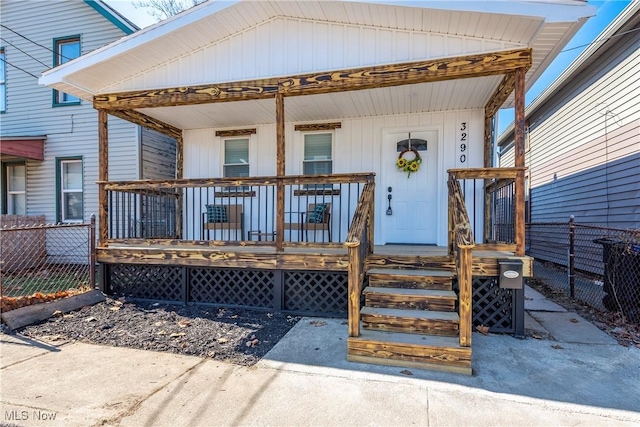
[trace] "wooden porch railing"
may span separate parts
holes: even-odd
[[[366,183],[359,200],[347,237],[345,244],[348,249],[349,260],[348,275],[348,333],[350,337],[358,337],[360,334],[360,306],[364,277],[364,268],[367,255],[373,252],[373,224],[374,216],[375,184],[371,182]]]
[[[366,183],[373,183],[374,174],[370,173],[332,175],[232,178],[153,180],[99,183],[107,201],[106,218],[100,225],[101,246],[117,243],[224,245],[270,245],[281,251],[287,245],[324,246],[342,246],[346,240],[348,229],[356,210],[358,200]],[[325,207],[324,211],[312,216],[318,206]]]
[[[476,224],[482,224],[483,239],[484,243],[478,243],[476,249],[499,250],[513,252],[518,256],[524,255],[524,235],[525,231],[524,212],[524,191],[524,174],[527,168],[473,168],[471,169],[452,169],[448,171],[450,176],[463,181],[462,189],[464,194],[466,193],[467,206],[472,218],[471,225],[473,233],[478,235],[480,231],[474,228]],[[477,212],[481,210],[485,213],[482,220],[475,220]],[[477,209],[476,200],[484,200],[484,205],[482,209]],[[449,252],[452,253],[451,235],[449,237]]]
[[[459,291],[459,334],[460,346],[471,347],[472,333],[472,256],[471,251],[475,244],[470,222],[464,201],[464,197],[458,180],[451,173],[448,180],[449,218],[449,245],[450,255],[455,256]]]

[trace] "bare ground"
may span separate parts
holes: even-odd
[[[172,305],[107,298],[107,301],[66,314],[61,314],[42,323],[25,327],[20,332],[27,336],[55,344],[74,341],[200,356],[247,366],[255,364],[295,325],[299,318],[282,314],[239,309],[193,306]]]

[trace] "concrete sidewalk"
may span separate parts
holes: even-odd
[[[630,425],[640,425],[640,349],[622,347],[601,331],[575,314],[564,311],[527,289],[529,319],[526,326],[544,329],[550,340],[518,339],[501,335],[473,335],[473,376],[351,363],[346,361],[346,322],[341,319],[302,319],[257,366],[246,368],[212,360],[170,354],[76,343],[55,347],[33,341],[18,335],[1,335],[0,377],[1,383],[0,423],[28,426],[57,426],[122,425],[126,426],[301,425],[351,426],[356,425]]]

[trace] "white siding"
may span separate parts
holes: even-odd
[[[640,228],[640,117],[640,37],[634,34],[616,43],[616,47],[597,60],[598,67],[592,67],[582,72],[578,81],[571,82],[565,92],[565,97],[557,101],[559,105],[532,127],[530,138],[531,150],[526,156],[526,164],[530,168],[531,192],[531,220],[535,222],[566,221],[571,214],[580,222],[619,228]],[[513,148],[501,157],[501,166],[513,165]]]
[[[525,46],[519,43],[470,37],[439,34],[416,30],[415,31],[288,18],[278,17],[252,27],[205,47],[147,70],[122,82],[100,88],[99,92],[134,90],[242,80],[278,76],[292,75],[316,71],[340,69],[459,55],[488,52]]]
[[[457,167],[483,167],[483,110],[445,111],[444,112],[342,119],[340,129],[335,129],[333,172],[338,173],[375,172],[377,188],[376,199],[376,212],[384,212],[386,200],[384,173],[386,162],[396,163],[397,157],[383,153],[382,139],[385,132],[398,130],[403,131],[418,128],[437,128],[440,133],[439,150],[438,182],[433,184],[441,187],[439,194],[439,226],[438,245],[446,245],[447,201],[446,189],[447,169]],[[222,173],[222,139],[215,136],[215,128],[184,131],[184,177],[192,178],[220,177]],[[276,133],[274,124],[257,126],[257,131],[250,139],[250,176],[273,176],[276,172]],[[294,130],[295,123],[287,123],[285,135],[286,147],[286,174],[291,175],[302,174],[302,133]],[[458,141],[460,122],[467,122],[469,130],[469,137],[466,162],[461,165]],[[383,215],[376,215],[376,244],[385,242],[382,225],[384,220]],[[482,207],[480,202],[477,207],[475,218],[478,232],[482,230]],[[473,195],[469,190],[467,203],[472,203]],[[482,240],[482,234],[477,234],[478,241]]]
[[[56,221],[56,158],[71,157],[81,157],[83,161],[84,195],[84,207],[85,221],[93,213],[98,213],[97,202],[98,158],[97,145],[97,113],[89,102],[74,106],[52,107],[53,96],[51,88],[39,86],[36,78],[11,66],[7,66],[7,111],[2,116],[2,136],[46,135],[45,150],[45,161],[27,161],[27,213],[31,215],[44,214],[48,222]],[[53,64],[53,38],[80,35],[83,55],[124,36],[123,32],[83,1],[42,2],[7,1],[2,0],[2,24],[33,41],[33,43],[4,28],[0,29],[7,62],[37,76]],[[110,180],[138,179],[137,126],[113,117],[109,120],[109,148]]]

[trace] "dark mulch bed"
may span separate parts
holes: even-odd
[[[107,297],[106,302],[86,307],[70,313],[56,316],[42,323],[25,327],[20,332],[25,335],[52,343],[74,341],[168,352],[212,358],[246,366],[256,364],[295,324],[300,318],[281,314],[239,309],[173,305],[130,301],[123,298],[116,300]]]

